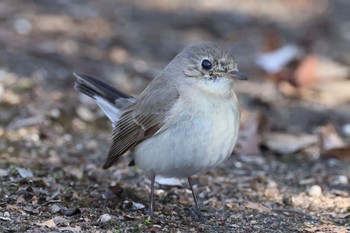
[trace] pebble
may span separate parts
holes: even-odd
[[[22,35],[26,35],[30,33],[32,29],[32,25],[30,21],[28,19],[24,18],[20,18],[16,20],[14,24],[14,27],[17,33]]]
[[[336,182],[337,184],[346,185],[349,183],[348,177],[344,175],[339,175],[337,178]]]
[[[348,137],[350,137],[350,124],[345,124],[342,128],[343,133]]]
[[[146,206],[140,203],[135,203],[134,201],[133,206],[133,208],[137,210],[142,209],[146,208],[144,207]]]
[[[89,109],[85,107],[81,106],[79,108],[78,106],[77,112],[78,116],[83,120],[87,122],[91,122],[95,120],[95,116],[93,112]]]
[[[104,214],[100,216],[97,221],[102,222],[107,222],[111,220],[113,218],[108,214]]]
[[[56,213],[60,211],[61,209],[57,204],[53,204],[50,209],[51,213]]]
[[[0,167],[0,177],[4,177],[8,176],[9,173],[8,170],[2,169]]]
[[[33,174],[31,170],[29,169],[28,169],[17,167],[16,169],[19,174],[22,178],[26,178],[33,177]]]
[[[68,221],[63,217],[59,216],[55,216],[53,219],[54,223],[58,225],[58,224],[60,225],[64,225],[64,226],[68,225]]]
[[[321,187],[317,185],[314,185],[309,189],[308,194],[313,197],[318,197],[322,196],[322,191]]]
[[[97,141],[92,139],[92,140],[87,141],[85,147],[87,150],[94,151],[96,150],[98,146],[98,142]]]
[[[59,109],[55,108],[56,109],[52,109],[49,113],[50,116],[54,119],[58,119],[61,115],[61,111]]]

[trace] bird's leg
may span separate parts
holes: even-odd
[[[192,193],[193,198],[195,203],[197,214],[199,218],[201,217],[201,213],[200,209],[198,205],[197,198],[194,192],[193,188],[192,181],[191,177],[188,177],[189,186],[190,186]]]
[[[151,185],[150,200],[150,205],[149,214],[152,218],[153,217],[154,201],[154,187],[155,179],[156,175],[154,174],[152,174],[151,179]]]

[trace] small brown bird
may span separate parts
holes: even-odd
[[[156,175],[167,177],[187,178],[191,189],[197,211],[200,213],[196,196],[193,190],[191,176],[195,174],[206,172],[220,164],[231,155],[237,139],[240,122],[240,113],[239,104],[233,88],[235,78],[246,80],[247,76],[238,71],[236,61],[231,54],[212,43],[202,42],[188,46],[172,60],[137,98],[128,95],[95,78],[80,74],[75,74],[76,78],[75,89],[93,98],[111,121],[113,125],[113,135],[112,144],[103,168],[107,169],[117,162],[125,152],[129,151],[136,165],[150,175],[151,179],[150,208],[150,214],[153,215],[154,199],[154,184]]]

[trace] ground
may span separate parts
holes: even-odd
[[[260,232],[350,232],[350,167],[348,146],[350,134],[345,128],[350,122],[350,100],[341,101],[331,94],[331,101],[324,102],[321,94],[315,98],[305,94],[310,90],[279,85],[284,73],[272,75],[262,71],[254,62],[258,52],[272,50],[276,37],[280,44],[302,44],[305,58],[310,54],[327,57],[346,67],[350,65],[349,48],[349,17],[350,3],[346,1],[296,1],[288,3],[276,0],[266,4],[262,1],[179,1],[172,3],[165,1],[126,1],[121,0],[79,1],[56,0],[52,1],[31,0],[27,1],[11,0],[0,4],[0,232]],[[242,134],[236,151],[226,162],[208,173],[195,176],[193,180],[203,216],[199,220],[194,211],[192,195],[185,180],[176,186],[156,185],[155,219],[150,219],[148,215],[150,180],[136,167],[130,167],[128,157],[110,169],[104,171],[102,167],[111,139],[111,124],[92,101],[83,97],[73,89],[74,81],[73,72],[87,73],[99,77],[127,93],[137,96],[171,59],[188,44],[199,40],[214,41],[235,54],[240,69],[251,76],[250,81],[237,83],[235,88],[242,107]],[[306,134],[315,142],[287,153],[286,148],[292,144],[277,137],[278,150],[267,138],[277,132],[286,136]],[[318,139],[320,127],[324,130],[330,127],[339,133],[326,134],[342,143],[340,150],[345,152],[335,157],[326,155],[328,151]],[[300,95],[291,95],[288,90],[297,91]],[[347,75],[344,82],[350,81]]]

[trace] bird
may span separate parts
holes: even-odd
[[[74,73],[76,80],[74,86],[76,90],[92,98],[111,121],[113,126],[112,141],[103,169],[107,169],[118,162],[128,150],[134,164],[145,172],[151,179],[149,215],[154,216],[154,185],[156,176],[182,178],[187,178],[192,194],[197,213],[201,213],[193,187],[192,176],[196,174],[204,173],[214,168],[227,159],[232,153],[237,140],[240,124],[240,106],[233,88],[236,79],[247,80],[247,75],[238,70],[235,56],[211,42],[197,42],[188,46],[171,60],[167,66],[156,76],[137,98],[124,93],[97,78],[83,74]]]

